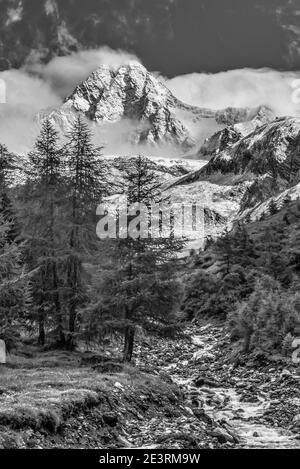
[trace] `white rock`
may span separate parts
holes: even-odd
[[[119,389],[122,389],[123,391],[124,387],[121,383],[117,382],[115,382],[114,386]]]

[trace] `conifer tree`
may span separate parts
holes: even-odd
[[[96,209],[107,189],[104,179],[101,157],[101,148],[95,147],[92,142],[92,134],[83,117],[79,115],[75,120],[67,138],[66,153],[67,179],[69,202],[67,209],[68,217],[68,252],[66,270],[67,277],[66,281],[69,316],[68,323],[68,345],[71,350],[74,346],[76,327],[76,320],[79,307],[83,306],[87,300],[84,272],[82,261],[84,256],[94,255],[98,249],[98,242],[96,236]]]
[[[227,226],[221,236],[215,243],[215,248],[218,254],[221,258],[225,265],[225,273],[228,274],[230,273],[232,265],[234,264],[234,247],[233,238],[228,228]]]
[[[32,280],[33,294],[35,298],[39,328],[39,342],[43,345],[45,341],[45,321],[46,317],[52,316],[57,328],[57,341],[59,346],[64,346],[65,340],[63,320],[63,311],[61,295],[62,281],[61,267],[64,257],[64,224],[62,207],[64,198],[64,165],[58,133],[50,120],[46,119],[43,123],[40,134],[36,140],[34,149],[29,155],[25,170],[27,177],[25,188],[21,196],[24,200],[23,207],[23,214],[24,234],[28,241],[26,253],[29,266],[33,269],[38,268],[37,273]]]
[[[3,218],[3,221],[8,223],[9,227],[6,233],[8,243],[9,242],[13,242],[16,238],[18,234],[16,219],[12,202],[9,193],[11,185],[13,181],[13,176],[16,164],[15,157],[12,153],[9,152],[5,146],[0,144],[0,213]]]
[[[21,254],[19,246],[9,240],[7,235],[10,230],[10,225],[0,214],[0,338],[5,340],[8,347],[13,345],[14,337],[16,337],[18,329],[25,317],[26,309],[26,300],[28,300],[26,293],[27,289],[28,277],[25,273],[25,268],[22,264]]]
[[[140,325],[149,330],[158,332],[172,322],[175,304],[178,304],[181,291],[178,283],[175,279],[175,274],[177,255],[181,250],[184,244],[184,240],[171,237],[142,237],[141,230],[135,238],[117,239],[112,248],[112,256],[115,260],[112,271],[104,285],[103,292],[103,300],[98,307],[100,311],[104,303],[115,315],[115,321],[124,332],[124,340],[123,359],[127,362],[131,361],[134,348],[135,332],[136,326]],[[159,203],[163,201],[161,190],[161,184],[157,176],[149,167],[149,163],[146,158],[139,156],[132,163],[125,173],[124,182],[128,204],[142,204],[149,209],[153,203]],[[151,230],[150,220],[148,226]]]
[[[279,211],[276,203],[274,199],[271,199],[271,200],[268,206],[268,210],[270,215],[275,215]]]

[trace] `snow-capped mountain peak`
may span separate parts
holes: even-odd
[[[144,66],[136,62],[132,62],[115,70],[105,65],[101,66],[89,76],[86,80],[76,87],[74,92],[66,99],[61,111],[64,115],[71,111],[78,111],[84,113],[88,118],[97,123],[115,123],[127,118],[137,122],[137,130],[131,140],[137,143],[144,141],[150,143],[165,142],[188,147],[192,146],[193,142],[186,127],[176,116],[176,109],[179,105],[179,101],[175,98],[165,85],[153,75],[148,72]]]

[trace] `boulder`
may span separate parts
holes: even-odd
[[[103,420],[105,424],[111,427],[115,427],[117,425],[118,421],[118,416],[114,413],[106,413],[102,415]]]
[[[210,436],[217,438],[218,442],[221,444],[228,443],[226,442],[234,443],[235,441],[234,437],[224,430],[223,428],[219,427],[209,432],[208,432]]]
[[[215,380],[208,378],[200,376],[193,380],[194,385],[197,387],[207,386],[210,387],[220,387],[220,383]]]
[[[300,427],[300,414],[297,414],[293,419],[293,425],[297,427]]]

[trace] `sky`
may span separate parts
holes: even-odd
[[[212,73],[240,68],[258,68],[267,67],[279,70],[300,70],[300,0],[84,0],[0,0],[0,66],[14,65],[26,59],[31,50],[37,52],[49,59],[54,55],[64,55],[66,51],[78,48],[91,49],[107,46],[113,49],[121,49],[138,56],[148,69],[159,71],[168,78],[189,73]]]
[[[239,107],[265,105],[272,107],[277,115],[300,115],[300,0],[84,0],[0,0],[0,79],[5,82],[7,90],[7,103],[0,106],[0,140],[17,152],[29,147],[38,131],[38,114],[40,110],[59,106],[65,97],[98,66],[104,63],[116,67],[133,60],[140,62],[150,71],[158,75],[178,98],[190,104],[216,109],[221,109],[230,106]]]

